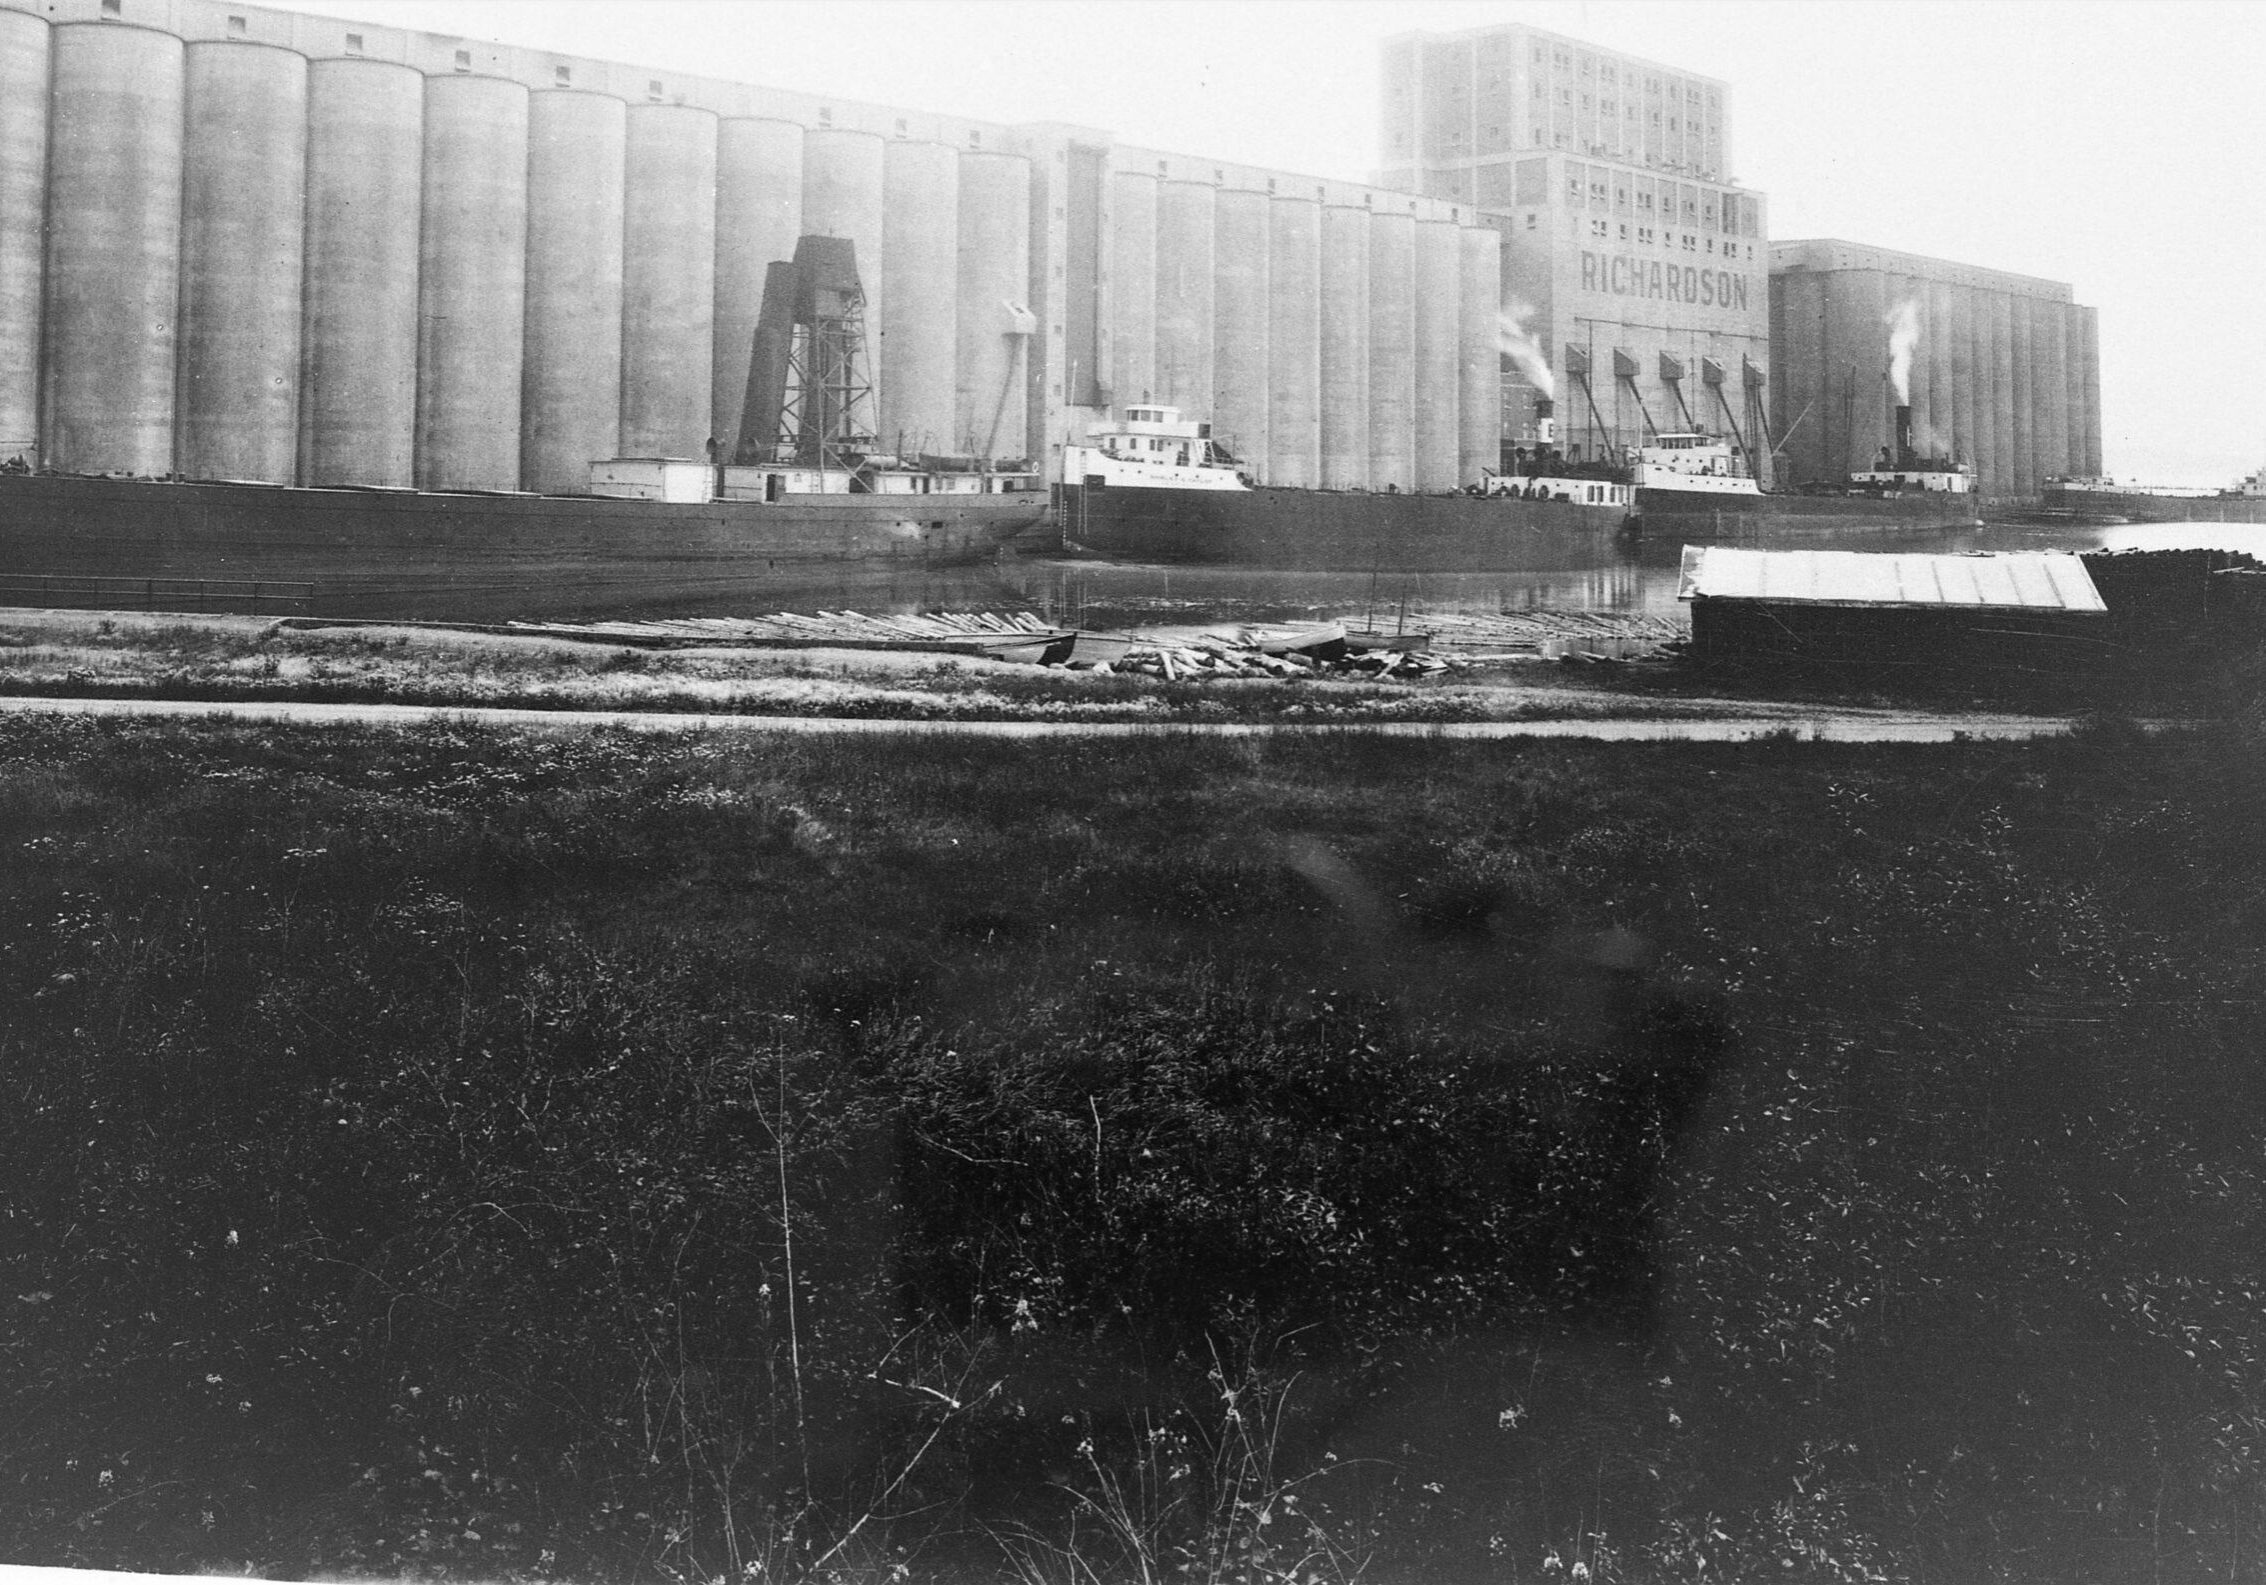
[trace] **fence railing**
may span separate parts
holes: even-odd
[[[310,582],[251,580],[24,575],[0,572],[0,605],[232,614],[305,614],[318,587]]]

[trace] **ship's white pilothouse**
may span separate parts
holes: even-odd
[[[1210,424],[1183,419],[1178,408],[1159,405],[1128,405],[1116,427],[1090,434],[1085,445],[1065,447],[1063,469],[1064,481],[1087,486],[1245,491],[1250,485],[1232,457],[1210,439]]]
[[[1699,431],[1659,433],[1652,444],[1636,448],[1632,479],[1640,490],[1673,490],[1681,493],[1754,498],[1762,494],[1759,483],[1744,467],[1730,443]]]

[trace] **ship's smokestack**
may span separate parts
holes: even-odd
[[[1534,406],[1536,442],[1540,445],[1553,445],[1555,438],[1554,400],[1547,396],[1537,396]]]
[[[1898,469],[1908,471],[1917,468],[1917,458],[1912,445],[1912,408],[1908,403],[1895,406],[1895,421],[1896,465]]]

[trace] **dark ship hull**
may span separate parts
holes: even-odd
[[[1067,544],[1117,559],[1305,571],[1476,572],[1542,568],[1569,537],[1607,537],[1622,527],[1626,507],[1488,496],[1405,494],[1272,488],[1221,490],[1063,485],[1058,491],[1060,528]]]
[[[2137,523],[2192,522],[2266,523],[2266,497],[2234,495],[2206,496],[2167,496],[2136,492],[2059,489],[2049,485],[2042,491],[2042,505],[2046,510]]]
[[[1643,536],[1712,540],[1853,534],[1912,529],[1939,530],[1979,527],[1979,503],[1973,495],[1945,492],[1833,495],[1771,492],[1756,496],[1641,488],[1637,490],[1631,527]]]
[[[1045,493],[803,495],[772,503],[717,501],[695,504],[609,498],[455,494],[0,474],[0,604],[265,611],[364,618],[473,621],[735,611],[830,588],[850,570],[917,571],[983,560],[1042,519]]]

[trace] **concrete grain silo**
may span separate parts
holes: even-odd
[[[849,129],[817,128],[806,131],[804,142],[803,216],[806,233],[850,239],[863,291],[868,374],[874,381],[877,412],[889,397],[879,378],[879,338],[884,319],[884,140],[877,134]]]
[[[197,42],[187,46],[176,467],[189,477],[293,483],[296,473],[307,134],[307,60],[295,51],[234,40]]]
[[[1157,401],[1177,407],[1190,419],[1209,422],[1214,394],[1213,331],[1215,276],[1214,239],[1214,188],[1210,183],[1170,178],[1160,183],[1157,226],[1157,272],[1155,373]]]
[[[1260,190],[1222,189],[1214,194],[1213,239],[1212,394],[1202,411],[1209,414],[1213,436],[1250,470],[1263,469],[1268,454],[1269,364],[1269,196]]]
[[[1950,370],[1952,324],[1951,287],[1940,279],[1924,282],[1925,303],[1923,340],[1920,354],[1926,365],[1927,406],[1918,419],[1925,427],[1928,443],[1938,452],[1955,457],[1965,453],[1958,436],[1954,411],[1955,399]]]
[[[1369,210],[1353,205],[1325,204],[1321,217],[1319,348],[1321,483],[1329,489],[1363,489],[1369,480]]]
[[[512,490],[518,488],[527,210],[529,92],[518,82],[475,76],[432,77],[426,85],[418,360],[417,482],[427,490]]]
[[[2068,433],[2068,473],[2081,476],[2088,476],[2086,419],[2087,401],[2084,332],[2084,311],[2074,304],[2061,304],[2060,311],[2064,349],[2065,399]]]
[[[2083,356],[2084,438],[2084,474],[2098,477],[2103,473],[2101,392],[2097,308],[2087,306],[2078,309]]]
[[[1770,343],[1774,367],[1770,397],[1779,453],[1772,464],[1776,478],[1799,485],[1830,475],[1824,408],[1828,366],[1825,274],[1795,269],[1772,277]]]
[[[2036,467],[2041,478],[2065,476],[2070,470],[2069,460],[2066,356],[2063,304],[2032,298],[2028,302],[2032,323],[2032,387],[2036,409]]]
[[[1979,491],[1988,490],[2001,440],[1998,411],[1993,392],[1992,320],[1991,299],[1993,294],[1984,287],[1972,285],[1964,288],[1968,301],[1970,378],[1964,388],[1965,399],[1973,408],[1975,448],[1971,461],[1976,470],[1975,488]]]
[[[2010,295],[2003,290],[1988,292],[1991,364],[1989,383],[1993,406],[1993,426],[1998,442],[1990,461],[1986,484],[1987,494],[1998,495],[2020,493],[2016,459],[2018,433],[2015,412],[2013,304]]]
[[[1501,466],[1502,396],[1500,339],[1501,237],[1492,227],[1470,226],[1460,231],[1460,324],[1458,342],[1459,477],[1461,483],[1474,483]]]
[[[299,432],[300,480],[306,485],[412,486],[416,424],[424,78],[410,67],[372,60],[333,58],[310,63],[308,175]]]
[[[886,144],[884,163],[883,299],[887,312],[879,327],[880,441],[882,449],[911,456],[953,453],[956,428],[957,285],[959,153],[938,142],[897,139]]]
[[[47,190],[51,42],[48,23],[33,15],[0,11],[0,459],[35,457],[38,444],[39,370]]]
[[[1415,487],[1416,309],[1416,223],[1411,213],[1378,211],[1370,216],[1369,307],[1369,488],[1407,491]]]
[[[2013,451],[2013,493],[2027,497],[2038,494],[2040,483],[2037,450],[2038,393],[2034,376],[2034,321],[2030,297],[2011,293],[2008,302],[2015,441]]]
[[[1455,490],[1460,481],[1461,435],[1459,413],[1461,313],[1461,227],[1451,219],[1422,220],[1416,227],[1415,261],[1416,265],[1413,452],[1415,488],[1424,491]]]
[[[1317,199],[1282,195],[1269,202],[1268,451],[1264,467],[1267,483],[1313,489],[1320,485],[1320,233],[1322,207]]]
[[[719,126],[716,229],[712,431],[728,450],[736,445],[767,264],[790,259],[802,228],[803,128],[783,119],[734,116]]]
[[[1822,477],[1832,482],[1876,465],[1882,440],[1889,433],[1886,394],[1886,278],[1877,267],[1836,270],[1825,278],[1828,365],[1822,405],[1828,439]]]
[[[1002,152],[968,150],[960,153],[957,228],[955,450],[998,459],[1028,458],[1028,411],[1024,387],[1028,377],[1031,167],[1025,156]]]
[[[172,470],[184,107],[184,45],[173,35],[116,23],[71,23],[53,29],[44,384],[45,464],[56,471],[161,475]]]
[[[1146,171],[1116,170],[1110,174],[1106,248],[1109,295],[1108,386],[1115,407],[1151,399],[1156,386],[1155,367],[1157,292],[1156,261],[1159,179]]]
[[[622,455],[705,459],[712,421],[714,279],[718,120],[710,111],[682,105],[644,103],[628,107],[623,250],[621,441]]]
[[[1948,304],[1945,363],[1951,396],[1950,411],[1955,458],[1971,467],[1975,465],[1981,449],[1975,398],[1974,305],[1972,288],[1954,281],[1944,287]]]
[[[627,106],[614,96],[570,89],[550,89],[530,96],[527,261],[521,425],[522,488],[543,493],[585,493],[591,462],[622,455],[620,423]]]

